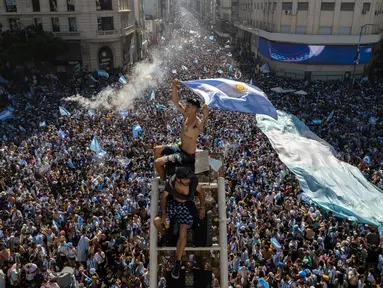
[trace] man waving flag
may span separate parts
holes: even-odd
[[[232,80],[218,78],[220,79],[205,79],[189,81],[184,81],[183,84],[187,86],[204,99],[206,104],[211,108],[216,108],[233,111],[267,115],[277,120],[277,114],[276,109],[268,99],[265,93],[257,87],[244,83]]]

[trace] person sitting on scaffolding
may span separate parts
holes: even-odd
[[[182,256],[187,243],[187,231],[192,225],[197,223],[198,219],[203,219],[205,216],[205,193],[202,187],[198,183],[198,177],[186,167],[181,167],[177,169],[176,174],[169,178],[166,184],[160,200],[161,216],[154,219],[154,225],[161,235],[161,241],[165,233],[165,229],[169,229],[171,220],[179,225],[179,236],[177,241],[176,262],[172,270],[171,274],[174,279],[178,279],[180,275],[181,263]],[[198,213],[194,200],[197,193],[200,204],[199,213]]]
[[[168,162],[177,165],[195,165],[195,157],[197,141],[200,132],[202,132],[206,126],[209,112],[208,107],[205,103],[202,109],[203,116],[201,120],[198,116],[197,118],[197,113],[201,105],[199,101],[195,99],[188,99],[185,106],[180,103],[178,92],[178,86],[180,81],[175,78],[172,82],[172,101],[176,106],[179,112],[183,114],[184,120],[181,136],[181,144],[166,145],[156,146],[154,149],[154,155],[156,159],[154,164],[157,172],[162,180],[164,181],[166,176],[165,166]]]

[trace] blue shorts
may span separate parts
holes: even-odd
[[[187,153],[183,150],[181,148],[179,145],[174,144],[172,145],[163,146],[163,149],[161,153],[164,157],[165,161],[165,163],[171,163],[175,164],[184,165],[195,164],[195,154],[191,154]]]

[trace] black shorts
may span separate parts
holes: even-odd
[[[194,222],[194,218],[191,212],[188,207],[188,204],[186,203],[177,202],[176,200],[172,199],[168,200],[167,199],[166,208],[166,216],[170,219],[174,221],[178,224],[184,224],[192,226]]]
[[[164,157],[165,161],[165,163],[170,163],[182,165],[190,165],[195,164],[195,154],[190,154],[181,149],[179,145],[174,144],[174,145],[163,146],[163,149],[161,153]]]

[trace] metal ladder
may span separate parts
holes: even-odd
[[[210,247],[186,247],[184,251],[219,251],[220,259],[220,288],[226,288],[228,285],[228,268],[227,235],[227,230],[225,186],[225,181],[223,177],[218,177],[218,183],[200,183],[201,187],[205,189],[218,189],[218,203],[219,225],[219,245],[214,245]],[[177,247],[157,247],[158,234],[153,222],[158,213],[159,191],[160,192],[159,177],[152,179],[151,186],[152,191],[151,196],[151,209],[150,232],[150,259],[149,257],[150,265],[150,288],[157,288],[158,278],[158,251],[175,251]]]

